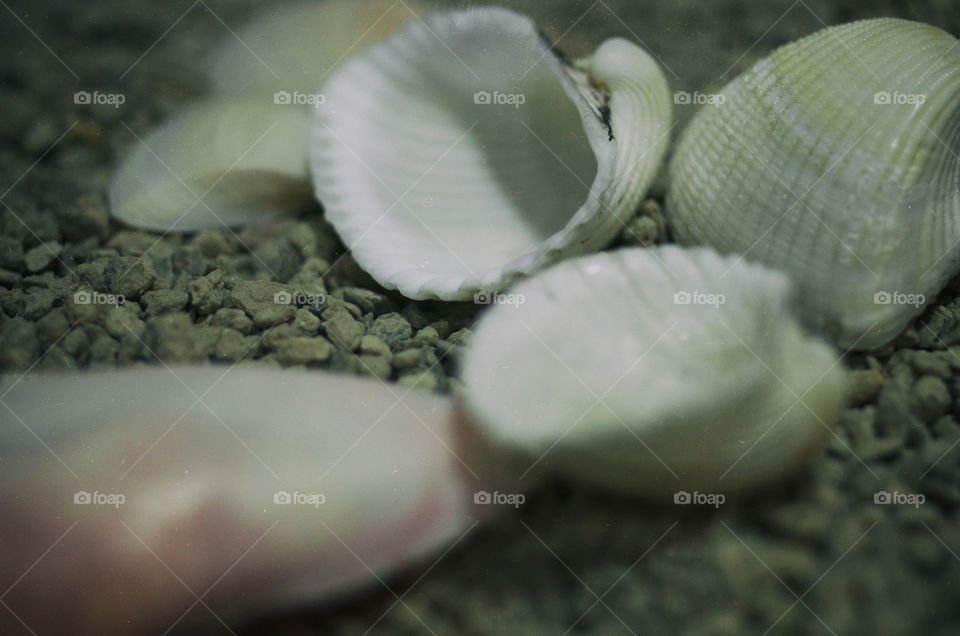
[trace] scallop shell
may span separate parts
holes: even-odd
[[[321,89],[325,100],[314,119],[310,151],[316,194],[332,223],[357,260],[380,284],[415,299],[469,300],[478,292],[502,290],[520,277],[561,258],[592,251],[607,245],[633,214],[655,174],[668,141],[671,105],[666,81],[656,62],[638,47],[622,39],[608,40],[590,57],[573,64],[551,47],[531,19],[503,9],[487,8],[434,15],[425,22],[411,21],[404,30],[341,66]]]
[[[554,471],[590,483],[630,493],[658,497],[684,490],[723,493],[758,485],[796,468],[821,450],[842,405],[843,374],[833,349],[803,334],[788,310],[790,283],[784,274],[703,248],[686,250],[670,246],[651,249],[625,249],[564,262],[517,285],[482,317],[463,366],[467,410],[494,443],[517,452],[531,469],[542,463]]]
[[[372,44],[392,34],[423,10],[420,3],[410,0],[325,0],[321,2],[285,6],[261,13],[235,33],[231,32],[206,60],[204,70],[215,92],[222,94],[245,95],[271,95],[278,93],[314,95],[327,75],[343,62]]]
[[[869,350],[891,341],[960,268],[960,86],[960,47],[953,36],[932,26],[896,19],[874,19],[828,28],[775,51],[722,90],[722,106],[702,108],[683,135],[671,165],[667,208],[676,236],[684,244],[706,244],[787,271],[798,284],[801,317],[810,327],[832,337],[842,346]]]
[[[5,611],[0,612],[0,633],[21,633],[25,624],[38,634],[158,634],[197,618],[212,622],[187,633],[214,633],[264,612],[326,601],[361,586],[368,586],[461,540],[477,521],[490,515],[496,506],[474,506],[474,492],[491,489],[472,445],[455,419],[450,399],[415,392],[401,396],[381,383],[316,373],[194,367],[0,378],[6,410],[17,415],[0,426],[0,562]],[[191,612],[197,593],[203,593],[203,611]],[[77,586],[78,571],[92,584]]]
[[[259,220],[274,214],[299,208],[311,199],[304,138],[309,128],[309,117],[302,109],[274,104],[268,100],[231,99],[204,102],[189,107],[142,139],[138,139],[112,179],[109,192],[111,211],[116,218],[131,225],[164,231],[190,231],[208,227],[231,226]]]

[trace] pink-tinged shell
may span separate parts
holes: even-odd
[[[5,405],[0,440],[0,590],[6,591],[0,611],[0,634],[162,633],[171,626],[219,621],[232,626],[253,614],[307,602],[316,604],[421,560],[466,534],[478,519],[472,494],[483,487],[473,476],[480,459],[460,452],[467,446],[449,400],[362,380],[311,373],[211,368],[142,369],[121,373],[5,378],[0,387]],[[84,491],[94,503],[75,503]],[[295,503],[283,502],[285,491]]]

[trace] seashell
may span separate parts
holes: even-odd
[[[657,63],[638,47],[622,39],[607,40],[591,57],[571,63],[552,47],[529,18],[495,7],[433,15],[424,22],[412,21],[399,33],[340,66],[321,89],[325,99],[314,118],[310,146],[314,184],[327,216],[359,264],[382,285],[414,299],[468,300],[481,291],[500,291],[521,277],[559,259],[596,250],[608,244],[634,212],[656,173],[671,128],[668,85]]]
[[[308,114],[301,109],[275,105],[267,101],[232,98],[199,103],[184,110],[134,145],[112,179],[109,191],[111,211],[116,218],[131,225],[162,231],[190,231],[208,227],[231,226],[262,219],[271,215],[299,208],[311,199],[304,139],[309,126]]]
[[[314,373],[197,367],[0,378],[8,418],[0,429],[0,584],[5,591],[0,633],[20,633],[27,624],[33,634],[156,634],[175,627],[206,633],[237,625],[255,614],[324,601],[383,578],[461,539],[493,506],[475,507],[473,494],[482,488],[483,462],[467,430],[455,421],[450,400],[416,392],[399,395],[380,383]],[[208,619],[210,626],[185,624]],[[77,585],[78,572],[90,585]]]
[[[326,0],[322,2],[293,5],[262,12],[236,33],[231,32],[205,61],[204,71],[214,91],[221,94],[256,96],[284,93],[294,99],[297,92],[305,96],[315,95],[325,77],[345,60],[393,33],[424,9],[414,0]]]
[[[723,493],[764,485],[771,479],[793,470],[821,451],[842,405],[843,377],[836,354],[829,347],[804,335],[787,309],[790,284],[785,274],[702,248],[667,247],[646,249],[632,248],[567,261],[521,283],[481,318],[463,367],[467,411],[492,442],[526,459],[527,473],[542,463],[562,475],[622,492],[657,497],[684,490]]]
[[[830,27],[775,51],[724,88],[722,106],[702,108],[684,133],[671,163],[667,207],[676,237],[684,244],[707,244],[725,253],[734,252],[789,273],[798,285],[800,315],[806,324],[849,348],[872,349],[891,341],[930,302],[960,267],[960,85],[960,48],[952,35],[926,24],[883,18]]]

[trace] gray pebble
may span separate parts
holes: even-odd
[[[37,325],[18,316],[4,322],[0,329],[0,367],[7,369],[15,369],[19,370],[28,368],[36,359],[39,354],[39,342],[37,336]]]
[[[872,369],[850,371],[848,375],[848,403],[853,406],[858,406],[866,403],[874,399],[883,383],[883,377],[881,373]]]
[[[292,320],[295,314],[295,306],[282,302],[283,298],[290,298],[290,292],[287,287],[278,283],[265,281],[242,281],[237,283],[231,291],[231,299],[250,316],[255,326],[261,328],[265,328]]]
[[[940,378],[933,376],[924,376],[917,381],[914,387],[912,398],[912,411],[925,422],[931,422],[945,413],[951,403],[951,397],[945,383]]]
[[[950,378],[950,364],[944,356],[944,352],[932,352],[920,350],[914,352],[911,360],[912,366],[918,375],[930,375],[945,379]]]
[[[193,325],[188,314],[184,313],[171,313],[149,319],[146,324],[144,340],[151,353],[163,362],[183,362],[200,361],[205,357],[204,352],[200,345],[194,338]]]
[[[215,312],[221,307],[224,297],[224,287],[223,282],[224,276],[222,270],[217,269],[202,277],[190,281],[188,285],[191,306],[201,315],[207,315]]]
[[[422,350],[414,348],[415,349],[408,349],[394,354],[392,361],[394,368],[401,370],[411,369],[420,366],[422,358],[421,351]]]
[[[381,294],[367,289],[352,287],[348,287],[340,290],[345,301],[352,303],[359,307],[365,313],[372,313],[376,316],[392,311],[392,304],[387,297]]]
[[[351,351],[355,350],[359,345],[364,332],[363,325],[357,322],[346,308],[341,306],[337,306],[322,312],[323,324],[327,335],[331,341]]]
[[[393,312],[380,316],[374,321],[369,330],[369,334],[378,336],[392,348],[401,342],[410,338],[412,334],[412,328],[410,324],[404,317],[397,313]]]
[[[365,354],[358,357],[360,365],[360,372],[364,375],[368,375],[376,377],[382,380],[386,380],[390,378],[392,371],[390,359],[377,355],[367,355]]]
[[[326,362],[330,358],[333,348],[329,341],[320,336],[312,338],[292,338],[283,341],[277,350],[277,359],[284,365],[297,365]]]
[[[189,298],[188,294],[184,292],[172,290],[162,290],[158,291],[149,291],[143,294],[141,302],[147,316],[153,316],[182,310],[188,304]]]
[[[222,231],[209,229],[200,232],[193,238],[192,244],[199,248],[204,257],[214,259],[221,255],[230,256],[236,254],[236,248],[234,244]]]
[[[68,319],[66,310],[62,307],[54,309],[41,318],[37,323],[37,335],[40,341],[45,348],[49,347],[62,338],[70,328],[70,324]]]
[[[138,300],[142,294],[151,288],[156,278],[151,261],[145,258],[121,257],[114,260],[106,269],[104,273],[104,282],[111,293],[132,300]]]
[[[294,317],[293,326],[306,335],[311,335],[316,334],[321,324],[321,320],[308,309],[302,307],[297,309]]]
[[[237,331],[244,335],[248,335],[253,330],[253,323],[243,310],[234,308],[221,308],[207,319],[207,324],[214,326],[228,327]]]
[[[47,289],[39,288],[33,288],[25,295],[22,315],[29,320],[38,320],[48,312],[53,306],[57,298],[57,294]]]
[[[142,337],[146,326],[144,322],[140,317],[140,309],[138,303],[130,302],[106,311],[103,320],[104,329],[114,338],[120,340],[131,334],[135,337]]]
[[[217,360],[234,362],[238,361],[255,352],[253,349],[253,343],[248,343],[246,337],[240,332],[234,329],[228,328],[222,328],[219,338],[215,346],[213,356]]]
[[[365,335],[361,338],[360,347],[360,353],[383,357],[389,360],[392,355],[390,348],[382,339],[377,336],[369,335]]]
[[[51,241],[37,246],[26,252],[24,256],[24,264],[28,272],[39,272],[52,265],[56,260],[62,250],[62,246],[59,242]]]
[[[0,267],[0,286],[10,288],[17,284],[21,279],[21,275],[15,271]]]

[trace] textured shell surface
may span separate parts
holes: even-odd
[[[703,248],[626,249],[566,261],[518,284],[510,293],[523,303],[497,305],[482,317],[463,367],[467,409],[496,442],[558,472],[594,484],[634,494],[662,496],[692,487],[708,492],[728,492],[759,485],[798,466],[822,449],[842,405],[844,375],[832,348],[803,334],[789,311],[790,283],[784,274]]]
[[[891,341],[930,302],[960,267],[960,48],[952,35],[926,24],[883,18],[830,27],[775,51],[725,87],[723,105],[702,108],[682,136],[670,167],[667,208],[676,237],[684,244],[707,244],[725,253],[732,252],[788,272],[798,285],[800,314],[805,324],[849,348],[872,349]]]
[[[316,93],[326,76],[340,64],[373,43],[390,35],[423,9],[415,0],[324,0],[319,2],[293,4],[259,14],[235,33],[226,34],[223,41],[204,61],[204,70],[215,92],[223,94],[250,95],[284,95],[293,100],[301,99],[307,104]]]
[[[137,139],[112,178],[109,191],[111,213],[124,223],[156,230],[189,231],[209,227],[230,226],[263,219],[271,215],[298,208],[311,200],[306,146],[303,140],[309,128],[309,118],[304,110],[257,99],[225,98],[201,102],[186,108],[142,139]]]
[[[321,89],[324,99],[313,120],[310,153],[317,198],[323,203],[326,215],[361,266],[381,284],[414,299],[467,300],[480,291],[499,291],[522,276],[563,257],[596,250],[610,241],[635,209],[655,174],[667,142],[671,109],[666,81],[656,62],[638,47],[621,39],[607,41],[589,58],[574,64],[555,51],[530,19],[504,9],[486,8],[440,14],[409,22],[404,30],[342,65]]]
[[[15,612],[0,613],[0,633],[22,632],[22,621],[41,634],[158,634],[180,625],[196,597],[190,590],[204,590],[205,611],[188,617],[221,621],[185,633],[213,633],[228,625],[235,628],[257,614],[325,600],[379,580],[446,547],[480,519],[489,516],[489,507],[474,506],[473,492],[485,486],[463,467],[484,474],[458,430],[450,400],[420,392],[404,395],[399,409],[397,393],[379,382],[319,373],[275,370],[160,367],[114,372],[0,377],[6,403],[25,424],[0,426],[0,497],[1,501],[0,581]],[[98,584],[77,586],[77,571]]]

